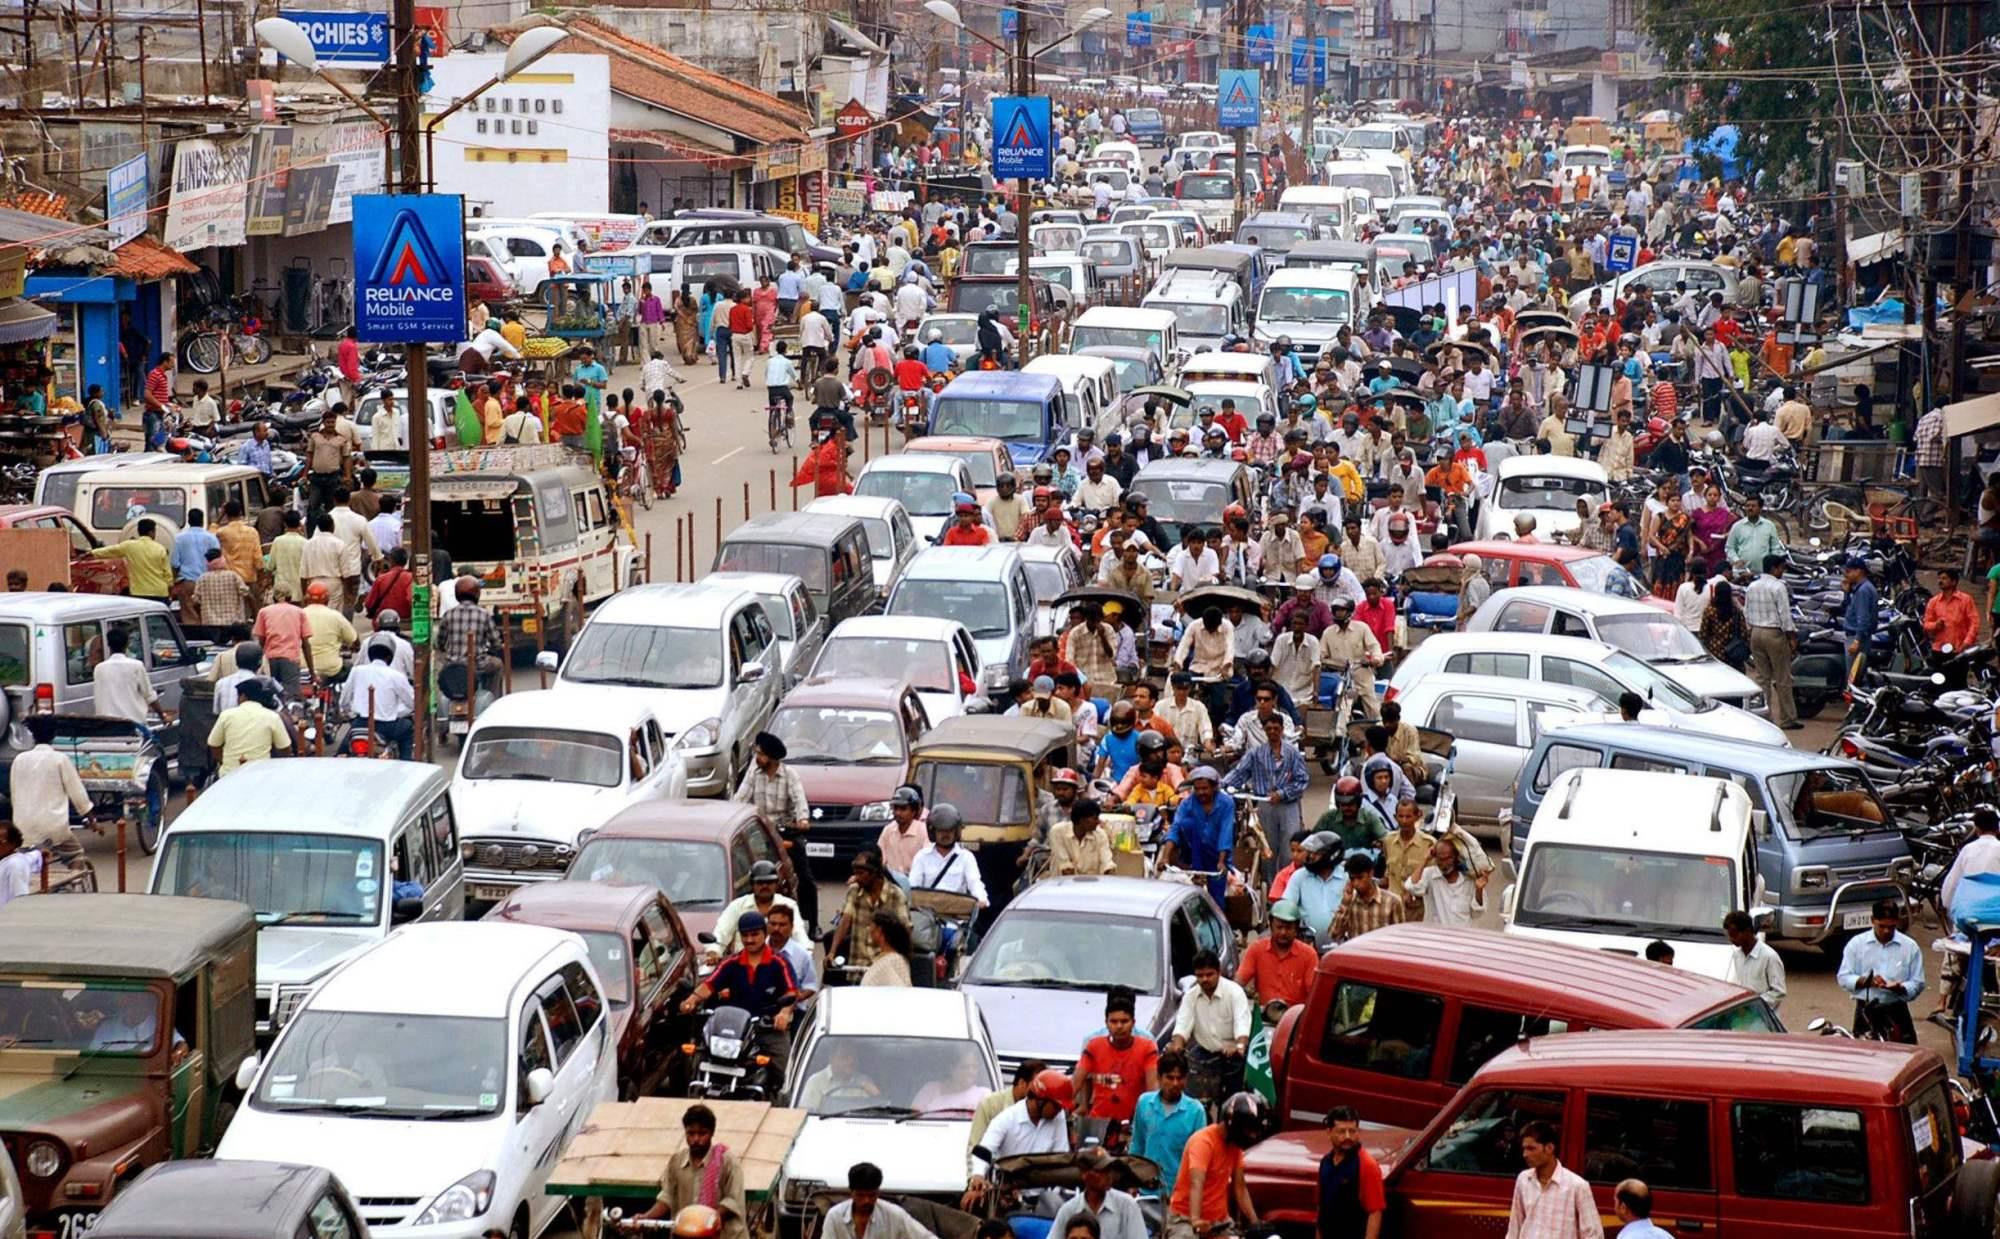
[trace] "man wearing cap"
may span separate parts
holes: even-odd
[[[1292,516],[1289,511],[1276,510],[1271,513],[1268,530],[1258,543],[1260,561],[1266,571],[1288,578],[1295,576],[1304,569],[1305,550],[1300,535],[1292,526]]]
[[[1844,563],[1844,585],[1846,596],[1842,612],[1841,628],[1846,645],[1846,654],[1850,669],[1850,679],[1857,679],[1867,656],[1868,646],[1879,626],[1879,605],[1876,587],[1871,579],[1866,557],[1852,554]]]
[[[1032,515],[1030,501],[1018,493],[1016,474],[1005,470],[996,476],[996,495],[987,508],[987,520],[1000,542],[1018,541],[1034,523],[1028,519]]]
[[[1355,603],[1342,596],[1331,605],[1333,621],[1320,638],[1321,666],[1345,676],[1354,701],[1365,717],[1371,720],[1379,717],[1380,701],[1375,689],[1375,670],[1384,660],[1383,650],[1373,631],[1366,625],[1353,622]]]
[[[906,784],[896,788],[890,800],[892,819],[883,826],[876,841],[887,869],[891,872],[908,876],[912,863],[929,842],[921,792],[915,786]]]
[[[1149,1232],[1136,1198],[1130,1193],[1112,1187],[1113,1177],[1120,1167],[1120,1161],[1100,1145],[1092,1144],[1078,1151],[1075,1156],[1080,1172],[1082,1190],[1058,1210],[1049,1228],[1050,1239],[1067,1239],[1072,1222],[1079,1217],[1095,1218],[1095,1235],[1100,1239],[1149,1239]]]
[[[1187,869],[1218,874],[1206,880],[1210,893],[1219,903],[1226,895],[1226,874],[1234,844],[1236,805],[1232,796],[1220,790],[1221,774],[1214,766],[1198,766],[1186,780],[1193,793],[1184,798],[1176,812],[1170,833],[1161,851],[1158,864],[1163,869],[1175,863],[1177,857]]]
[[[342,668],[342,652],[357,645],[359,635],[341,612],[328,605],[329,591],[324,582],[314,581],[306,587],[307,605],[303,611],[310,633],[306,649],[310,671],[321,680],[327,680],[338,675]]]
[[[1026,546],[1049,547],[1065,547],[1073,551],[1079,550],[1075,531],[1069,526],[1061,505],[1050,502],[1031,515],[1031,524],[1020,539]],[[1053,494],[1052,488],[1042,486],[1036,488],[1036,501]]]
[[[765,860],[753,864],[750,872],[751,892],[738,897],[725,906],[714,925],[715,949],[725,955],[740,949],[741,918],[753,913],[766,918],[775,907],[784,906],[797,918],[799,905],[791,898],[779,893],[780,870],[775,863]]]
[[[750,804],[777,830],[800,878],[797,887],[802,930],[808,938],[813,934],[818,912],[817,884],[813,879],[803,848],[799,846],[811,826],[811,810],[801,779],[783,764],[788,752],[782,739],[768,732],[760,732],[754,739],[753,763],[732,796],[734,802]]]
[[[1154,595],[1152,573],[1140,561],[1140,555],[1150,545],[1144,534],[1134,530],[1118,548],[1116,560],[1103,574],[1103,582],[1107,587],[1134,595],[1150,608]]]
[[[720,997],[729,1005],[745,1009],[755,1018],[771,1020],[771,1027],[758,1032],[759,1048],[772,1059],[776,1073],[782,1078],[790,1040],[788,1033],[799,993],[796,976],[787,958],[769,947],[767,918],[753,909],[740,916],[735,928],[741,939],[741,949],[728,957],[706,980],[696,986],[680,1003],[680,1012],[690,1014],[711,997]]]
[[[963,546],[978,547],[992,544],[995,540],[993,531],[983,523],[981,511],[974,496],[961,492],[954,496],[954,518],[938,542],[944,546]]]
[[[1294,580],[1294,595],[1279,606],[1273,618],[1273,626],[1281,634],[1291,631],[1291,617],[1296,613],[1304,613],[1306,617],[1305,631],[1316,641],[1332,622],[1331,608],[1317,597],[1318,576],[1310,572],[1301,572]]]
[[[1297,942],[1301,912],[1298,904],[1285,898],[1270,908],[1270,933],[1250,944],[1241,957],[1236,979],[1255,1003],[1263,1004],[1275,1001],[1290,1006],[1305,1003],[1319,959],[1317,950]]]
[[[1072,725],[1073,714],[1067,702],[1055,696],[1055,682],[1052,676],[1043,674],[1035,676],[1030,685],[1030,700],[1018,708],[1021,717],[1040,718],[1066,725]]]
[[[1112,845],[1108,834],[1100,825],[1101,810],[1097,801],[1090,797],[1079,797],[1071,807],[1068,821],[1058,823],[1050,830],[1048,876],[1100,876],[1112,874],[1115,870]]]

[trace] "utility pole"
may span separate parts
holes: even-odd
[[[1235,197],[1234,228],[1240,230],[1245,216],[1245,183],[1247,175],[1245,130],[1239,125],[1235,131]],[[1232,68],[1242,70],[1247,65],[1245,44],[1247,33],[1246,0],[1235,0],[1234,35],[1230,63]],[[1218,110],[1223,105],[1218,95]]]
[[[1301,131],[1301,143],[1305,153],[1306,173],[1305,184],[1317,183],[1318,171],[1314,140],[1314,132],[1317,92],[1314,80],[1314,71],[1316,64],[1316,27],[1317,9],[1316,0],[1304,0],[1305,41],[1304,46],[1305,68],[1305,100]]]
[[[413,577],[410,634],[414,657],[414,681],[418,686],[413,717],[415,759],[428,761],[430,744],[431,615],[433,591],[430,480],[430,421],[427,385],[427,346],[421,342],[406,345],[406,404],[410,420],[410,474],[404,498],[410,525],[410,567]],[[420,41],[416,32],[415,0],[393,0],[391,33],[396,97],[395,135],[398,159],[397,192],[422,192],[421,141]]]
[[[1016,179],[1016,217],[1018,281],[1017,293],[1019,303],[1017,315],[1021,365],[1033,356],[1030,329],[1033,308],[1030,263],[1031,252],[1029,231],[1030,209],[1030,179],[1024,176]],[[1025,98],[1032,94],[1032,60],[1029,47],[1028,9],[1016,8],[1014,57],[1017,96]],[[1042,136],[1053,152],[1054,140],[1052,120],[1050,131]],[[996,131],[993,140],[996,149],[1003,136]]]
[[[1956,152],[1958,169],[1956,192],[1957,217],[1954,232],[1953,311],[1947,358],[1947,388],[1951,402],[1963,399],[1962,373],[1967,319],[1971,310],[1973,226],[1972,206],[1974,161],[1981,152],[1973,92],[1967,90],[1960,111],[1965,147]],[[1982,39],[1980,5],[1970,4],[1963,7],[1967,25],[1965,42],[1959,46],[1969,49],[1978,47]],[[1940,39],[1938,55],[1945,56],[1945,43]],[[1944,21],[1948,21],[1949,9],[1943,9]]]

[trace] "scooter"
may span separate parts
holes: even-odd
[[[467,664],[461,661],[442,664],[437,674],[437,690],[446,703],[443,719],[444,732],[462,747],[476,716],[491,706],[497,695],[486,686],[480,683],[468,701],[468,686],[470,679]]]
[[[752,1016],[746,1009],[727,1005],[713,1008],[700,1033],[698,1047],[687,1047],[688,1052],[696,1055],[696,1064],[688,1089],[689,1097],[734,1100],[770,1101],[777,1095],[782,1073],[769,1055],[760,1051],[759,1035],[772,1027],[770,1021]]]

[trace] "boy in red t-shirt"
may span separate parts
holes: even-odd
[[[1134,991],[1124,987],[1113,987],[1107,995],[1105,1007],[1106,1033],[1089,1039],[1072,1075],[1080,1113],[1092,1118],[1116,1119],[1130,1125],[1141,1094],[1158,1088],[1158,1046],[1151,1038],[1135,1035],[1136,1007]]]

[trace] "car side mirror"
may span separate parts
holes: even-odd
[[[548,1068],[542,1067],[530,1071],[523,1082],[524,1096],[530,1106],[538,1106],[547,1100],[554,1088],[554,1075]]]
[[[391,917],[392,926],[413,922],[421,918],[424,911],[422,898],[404,898],[395,900],[392,906]]]
[[[544,650],[537,653],[535,660],[535,665],[538,670],[553,673],[559,669],[560,658],[557,652],[553,650]]]
[[[718,940],[715,934],[711,931],[703,931],[697,934],[697,941],[705,945],[712,945],[716,944]]]
[[[235,1083],[239,1092],[247,1093],[254,1083],[260,1063],[258,1055],[252,1054],[247,1056],[240,1062],[235,1074]]]
[[[1751,815],[1751,823],[1753,835],[1760,840],[1766,840],[1770,838],[1771,832],[1770,821],[1768,811],[1763,809],[1753,809]]]
[[[1815,1017],[1809,1021],[1806,1031],[1814,1033],[1824,1033],[1830,1026],[1829,1021],[1824,1017]]]
[[[764,678],[768,669],[761,663],[752,662],[742,667],[738,675],[739,683],[748,684],[757,682]]]
[[[1760,904],[1751,906],[1748,912],[1754,928],[1759,932],[1768,932],[1776,925],[1776,909]]]

